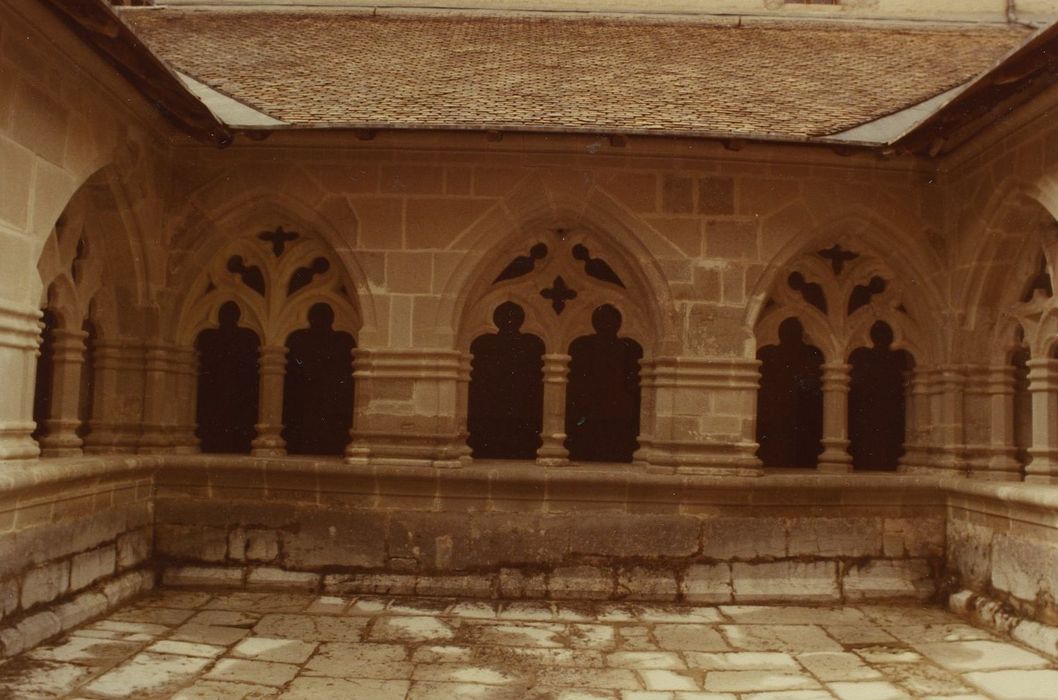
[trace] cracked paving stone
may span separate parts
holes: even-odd
[[[347,677],[404,680],[411,678],[412,664],[407,661],[408,652],[403,646],[392,644],[334,642],[321,644],[318,651],[304,667],[306,675],[320,675],[336,677]]]
[[[351,642],[360,640],[363,630],[367,624],[367,620],[360,618],[303,615],[305,614],[283,614],[267,614],[252,628],[255,636],[279,638],[293,638],[308,642],[335,641]],[[432,618],[423,618],[432,622]]]
[[[321,677],[301,677],[294,680],[279,697],[282,700],[349,700],[361,698],[375,700],[405,700],[410,685],[408,681],[394,680],[361,679],[353,678],[345,679]]]
[[[734,648],[750,651],[774,651],[799,653],[822,651],[843,651],[842,646],[826,635],[821,628],[811,625],[721,625],[720,629]]]
[[[731,648],[717,629],[711,626],[694,624],[659,624],[654,626],[653,634],[659,647],[663,650],[672,651],[726,651]]]
[[[231,651],[232,656],[256,660],[298,664],[304,664],[317,648],[317,644],[298,640],[257,637],[248,637],[240,641]]]
[[[296,677],[300,669],[297,665],[244,659],[225,658],[218,661],[210,671],[206,674],[206,678],[225,681],[248,682],[277,687],[284,686]]]
[[[130,642],[79,636],[69,638],[57,643],[38,647],[25,654],[26,658],[44,661],[66,662],[96,667],[113,665],[140,650],[142,643]]]
[[[0,697],[11,698],[32,698],[57,697],[70,692],[91,675],[91,669],[81,665],[20,657],[0,666]]]
[[[474,600],[393,598],[374,596],[348,599],[312,594],[166,592],[162,590],[11,660],[0,662],[0,698],[87,700],[272,700],[278,698],[316,700],[848,700],[1058,700],[1058,664],[1012,642],[1000,641],[942,610],[880,605],[818,608],[820,624],[805,622],[808,606],[729,606],[709,624],[714,608],[688,606],[687,621],[679,621],[678,605],[519,602],[508,604]],[[188,620],[178,627],[140,620],[164,620],[170,610],[181,610]],[[149,609],[162,610],[162,616],[142,616]]]
[[[171,700],[270,700],[278,696],[279,690],[271,687],[252,684],[215,681],[199,681],[173,695]]]
[[[192,679],[210,664],[210,660],[193,657],[145,653],[137,655],[124,664],[104,674],[87,685],[86,690],[108,698],[143,697],[158,695],[170,690],[174,691],[180,686]]]
[[[1046,659],[1034,653],[1008,643],[988,641],[961,641],[924,644],[915,645],[917,649],[925,656],[935,663],[951,671],[964,672],[1000,669],[1045,667],[1049,663]]]
[[[368,637],[370,641],[381,642],[415,643],[451,640],[455,637],[455,633],[451,626],[444,621],[433,617],[423,616],[393,616],[380,619],[373,626]],[[352,639],[336,639],[332,641],[356,641]]]

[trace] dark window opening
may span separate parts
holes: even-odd
[[[294,331],[287,340],[288,351],[284,389],[283,420],[284,425],[283,436],[290,454],[342,455],[350,439],[354,397],[352,351],[355,346],[354,338],[349,333],[333,330],[334,312],[328,304],[318,303],[311,307],[308,314],[309,328]]]
[[[239,327],[240,309],[234,302],[227,302],[219,310],[219,328],[202,330],[196,341],[199,361],[197,404],[197,431],[202,451],[213,453],[249,453],[258,417],[259,394],[258,361],[259,337],[251,330]]]
[[[97,340],[97,334],[94,324],[86,318],[82,326],[82,331],[86,332],[84,358],[81,370],[78,411],[79,426],[76,432],[79,437],[84,438],[90,430],[89,424],[93,416],[95,385],[95,352]]]
[[[765,467],[816,467],[822,448],[823,404],[822,381],[823,355],[819,349],[805,343],[802,324],[795,318],[788,318],[779,325],[779,344],[766,346],[758,350],[757,357],[761,362],[761,380],[758,395],[757,432],[758,456]]]
[[[1023,345],[1014,350],[1011,356],[1011,365],[1013,369],[1014,388],[1013,405],[1015,460],[1023,466],[1028,464],[1030,457],[1028,450],[1031,446],[1032,440],[1032,398],[1029,389],[1029,371],[1027,363],[1030,358],[1029,348]]]
[[[499,332],[480,336],[471,343],[472,364],[468,398],[468,443],[475,459],[533,459],[541,443],[543,400],[543,365],[544,343],[538,336],[519,332],[525,320],[524,310],[515,303],[507,302],[498,306],[492,317]]]
[[[591,316],[595,334],[578,338],[571,343],[569,352],[571,356],[565,418],[567,438],[566,445],[571,459],[577,461],[631,462],[638,445],[637,439],[640,425],[640,390],[639,361],[643,356],[642,347],[633,339],[617,337],[623,317],[614,306],[607,304],[597,308]]]
[[[894,337],[891,327],[884,322],[878,321],[872,327],[870,332],[873,348],[857,348],[850,356],[851,371],[848,404],[848,430],[854,469],[865,470],[895,470],[904,451],[907,385],[914,362],[909,353],[891,348]]]
[[[33,407],[33,419],[36,424],[32,437],[37,441],[46,434],[45,422],[51,415],[52,393],[54,378],[54,332],[57,328],[58,320],[55,314],[49,309],[43,309],[43,326],[37,362]]]

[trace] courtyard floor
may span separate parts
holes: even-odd
[[[0,698],[111,698],[377,700],[882,700],[903,698],[961,700],[1058,698],[1058,665],[1022,647],[998,638],[939,609],[891,605],[831,607],[765,606],[685,607],[612,603],[489,602],[377,597],[319,597],[311,594],[159,590],[99,620],[0,665]]]

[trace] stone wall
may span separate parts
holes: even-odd
[[[331,462],[169,456],[170,467],[158,473],[156,555],[171,584],[298,585],[338,592],[375,592],[462,595],[511,598],[583,598],[709,602],[788,600],[823,602],[888,598],[930,598],[944,562],[944,495],[929,480],[906,477],[824,477],[808,473],[747,479],[651,475],[628,467],[544,469],[531,465],[490,463],[448,472],[394,467],[358,468]]]
[[[1058,590],[1058,500],[1050,489],[1029,490],[1023,487],[989,488],[963,482],[949,497],[947,524],[947,562],[949,571],[958,586],[1003,603],[1007,612],[1051,625],[1058,625],[1058,607],[1054,598]]]
[[[153,551],[153,478],[148,462],[101,460],[58,461],[24,470],[7,469],[0,477],[0,655],[8,656],[108,610],[153,584],[153,574],[148,567]]]

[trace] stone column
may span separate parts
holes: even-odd
[[[957,472],[965,472],[966,468],[964,456],[964,424],[965,416],[964,395],[966,379],[966,368],[958,365],[944,365],[937,368],[934,381],[937,392],[935,395],[938,402],[938,413],[936,422],[937,438],[937,455],[932,465],[940,471]]]
[[[255,456],[281,456],[286,454],[285,443],[281,435],[283,425],[282,418],[287,348],[283,346],[260,346],[259,353],[259,421],[255,426],[257,434],[252,443],[251,454]]]
[[[561,466],[569,464],[568,453],[564,443],[567,437],[565,430],[566,392],[568,380],[569,364],[571,356],[567,354],[544,354],[543,359],[544,364],[543,373],[543,418],[541,435],[542,445],[537,451],[537,463],[546,466]]]
[[[930,437],[932,426],[931,403],[931,373],[927,370],[916,367],[911,373],[906,400],[906,411],[904,453],[899,462],[899,471],[905,473],[928,472],[933,470],[929,467],[930,455]]]
[[[654,445],[655,417],[657,413],[657,388],[655,382],[655,363],[641,358],[639,375],[641,392],[640,413],[640,431],[637,439],[639,446],[633,456],[633,463],[646,466],[654,459]]]
[[[849,450],[848,427],[848,398],[850,379],[850,364],[831,362],[822,365],[823,420],[822,453],[819,458],[817,467],[818,471],[826,473],[844,473],[852,470],[852,458]]]
[[[32,419],[36,364],[36,358],[39,352],[41,311],[36,308],[19,306],[8,301],[0,300],[0,378],[5,388],[0,393],[0,460],[32,459],[39,455],[39,447],[32,437],[35,425]]]
[[[198,361],[197,351],[190,347],[175,347],[172,351],[172,369],[174,374],[176,413],[176,419],[171,431],[171,441],[174,452],[186,454],[199,452],[199,441],[196,435],[197,417]]]
[[[51,391],[50,415],[44,419],[44,434],[40,439],[41,457],[75,456],[82,454],[82,439],[76,434],[80,423],[78,414],[80,403],[81,375],[84,364],[87,333],[77,330],[55,329],[53,333],[52,354],[52,367],[53,371]]]
[[[170,378],[173,371],[169,348],[161,345],[149,345],[145,348],[144,367],[144,403],[142,429],[138,451],[146,453],[161,451],[170,446],[165,424],[166,405],[176,398],[170,390],[171,385]]]
[[[1029,375],[1029,390],[1032,395],[1032,446],[1029,450],[1030,460],[1026,468],[1025,482],[1058,484],[1058,359],[1033,359],[1028,361]]]
[[[346,462],[354,464],[374,463],[443,468],[456,468],[469,461],[470,451],[466,444],[466,386],[469,380],[469,358],[460,352],[446,349],[398,350],[371,350],[360,348],[353,351],[355,392],[352,440],[346,451]]]
[[[649,435],[646,454],[636,456],[649,459],[648,471],[704,475],[755,476],[762,473],[759,459],[755,455],[758,446],[755,440],[756,403],[759,386],[759,360],[672,356],[655,358],[649,380],[654,416],[643,415],[651,424],[640,432]]]
[[[1014,366],[989,366],[985,371],[983,387],[988,402],[990,423],[988,436],[989,444],[989,454],[986,462],[979,463],[979,468],[972,468],[971,476],[991,480],[1016,481],[1021,479],[1020,471],[1021,467],[1016,458],[1017,448],[1015,438],[1014,418],[1015,374]]]
[[[95,379],[92,418],[84,449],[88,452],[99,453],[109,452],[124,453],[134,453],[139,445],[144,395],[144,348],[129,341],[98,341],[94,348]]]

